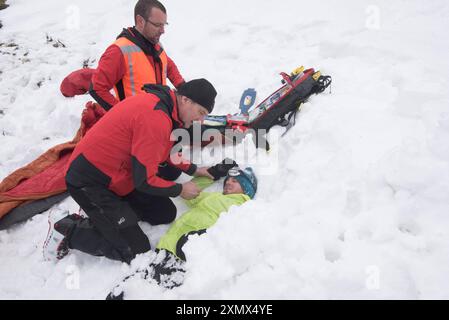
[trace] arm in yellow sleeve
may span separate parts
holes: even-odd
[[[200,177],[196,177],[192,179],[191,178],[191,182],[194,182],[200,190],[203,190],[212,185],[215,181],[207,177],[202,176]]]
[[[211,179],[207,177],[196,177],[191,180],[191,182],[193,182],[197,185],[199,189],[203,190],[205,189],[214,183],[214,180]],[[185,200],[185,202],[189,207],[193,207],[194,206],[205,198],[209,193],[205,192],[201,192],[198,197],[195,198],[190,200]]]

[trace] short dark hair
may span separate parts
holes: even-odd
[[[152,9],[153,8],[157,8],[159,9],[166,14],[166,9],[162,3],[157,0],[138,0],[138,1],[135,7],[134,12],[135,21],[137,24],[137,15],[139,15],[146,19],[147,19]]]

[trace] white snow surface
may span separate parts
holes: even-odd
[[[298,116],[296,126],[274,145],[275,152],[259,155],[252,165],[259,177],[259,189],[255,199],[224,214],[206,235],[192,237],[185,247],[188,269],[184,285],[172,290],[165,290],[150,282],[136,281],[129,285],[126,297],[134,299],[449,299],[449,61],[447,57],[449,50],[449,2],[442,0],[382,0],[308,1],[288,0],[276,2],[266,0],[188,1],[165,0],[170,25],[160,40],[187,80],[205,76],[219,90],[214,114],[236,113],[241,93],[247,87],[257,88],[259,102],[280,86],[279,71],[289,72],[300,65],[317,69],[333,77],[332,91],[312,97]],[[59,84],[67,74],[82,67],[83,61],[95,68],[102,53],[124,27],[133,25],[134,2],[125,0],[92,1],[28,0],[8,0],[10,7],[0,12],[3,26],[0,30],[0,179],[32,160],[52,146],[72,139],[79,125],[81,112],[86,102],[93,99],[87,95],[67,99],[59,93]],[[43,261],[41,246],[47,232],[48,211],[0,233],[0,299],[103,299],[112,287],[135,267],[145,262],[145,255],[138,257],[132,266],[72,250],[67,257],[56,263]],[[154,248],[167,226],[154,227],[141,223]],[[247,158],[237,157],[239,161],[254,159],[257,150],[250,143],[243,145]],[[222,154],[210,155],[206,149],[202,165],[209,165],[222,159]],[[76,213],[79,207],[71,198],[56,206]],[[175,199],[180,214],[186,209],[181,200]],[[54,47],[58,40],[66,46]]]

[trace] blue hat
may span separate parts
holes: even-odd
[[[231,177],[236,179],[239,183],[242,188],[243,192],[251,198],[254,198],[255,194],[257,190],[257,179],[252,169],[253,168],[248,167],[242,170],[238,167],[232,169],[228,171],[227,177],[225,178],[224,183],[225,184],[227,180]]]

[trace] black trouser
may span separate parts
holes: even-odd
[[[188,240],[188,237],[195,234],[200,235],[206,233],[206,229],[201,229],[203,230],[193,231],[192,231],[188,233],[181,236],[176,244],[176,256],[180,258],[181,260],[186,261],[186,257],[185,254],[182,249]]]
[[[125,197],[120,197],[101,185],[93,185],[75,186],[67,182],[67,188],[70,194],[90,218],[78,220],[69,235],[69,248],[76,249],[93,255],[100,256],[129,263],[137,254],[149,251],[151,247],[147,237],[138,225],[138,221],[143,220],[153,225],[168,224],[176,218],[176,207],[170,199],[149,195],[135,191]]]

